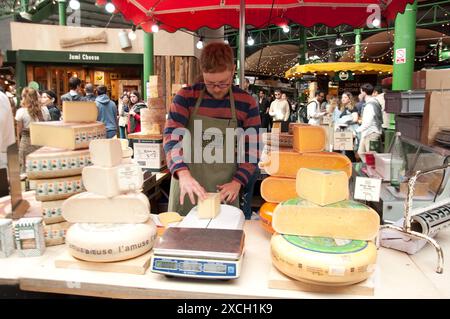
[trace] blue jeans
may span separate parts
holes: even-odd
[[[110,130],[106,131],[106,137],[107,139],[112,138],[116,136],[117,132],[116,130]]]
[[[257,166],[254,172],[249,179],[247,185],[243,188],[240,203],[241,210],[244,212],[245,219],[249,220],[250,218],[251,220],[252,213],[252,209],[251,204],[254,192],[254,188],[256,181],[258,178],[260,174],[259,168]]]
[[[128,138],[126,136],[126,126],[119,126],[119,138],[124,139]]]

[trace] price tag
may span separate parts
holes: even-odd
[[[381,183],[382,179],[370,178],[360,177],[356,177],[355,186],[354,198],[361,200],[378,202],[380,197]]]

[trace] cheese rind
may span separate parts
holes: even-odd
[[[63,222],[65,221],[63,217],[62,216],[62,204],[63,204],[65,200],[58,200],[56,201],[50,201],[42,202],[41,206],[43,219],[46,225]]]
[[[45,179],[35,180],[36,186],[36,199],[39,201],[52,201],[64,199],[84,191],[85,190],[82,181],[81,175],[77,175],[79,176],[66,177],[51,179]]]
[[[324,128],[320,126],[310,125],[299,125],[293,127],[293,149],[298,152],[319,152],[324,150],[326,143],[326,133]]]
[[[296,194],[300,197],[318,205],[324,206],[348,199],[349,197],[349,188],[347,175],[342,171],[320,170],[302,168],[297,172],[296,185]]]
[[[275,203],[279,203],[295,197],[297,196],[296,189],[296,179],[269,176],[262,181],[260,190],[262,198],[267,202]]]
[[[62,215],[68,222],[75,223],[144,223],[150,218],[150,204],[148,199],[143,193],[131,193],[123,195],[119,195],[111,198],[87,192],[85,192],[71,197],[64,202],[62,208]]]
[[[27,177],[30,179],[51,178],[71,176],[80,175],[84,167],[90,165],[90,152],[86,149],[74,151],[50,147],[42,147],[30,154],[26,158],[26,167]]]
[[[266,202],[260,207],[259,214],[262,228],[264,229],[271,234],[275,232],[273,228],[272,227],[272,220],[273,212],[276,207],[279,204]]]
[[[98,114],[98,110],[95,101],[63,101],[62,112],[62,118],[65,123],[72,122],[93,122],[97,121]]]
[[[89,145],[89,148],[91,156],[91,161],[95,166],[112,167],[117,166],[121,163],[123,155],[122,151],[121,142],[117,139],[100,139],[92,141]]]
[[[208,197],[204,200],[199,200],[198,205],[198,210],[197,217],[201,219],[208,219],[215,218],[220,212],[220,193],[207,193]]]
[[[66,244],[71,255],[79,259],[94,262],[112,262],[130,259],[141,255],[152,249],[157,233],[156,227],[153,222],[143,224],[98,224],[80,223],[72,225],[67,232],[66,239]]]
[[[47,122],[32,122],[30,125],[30,135],[32,145],[46,146],[72,150],[79,149],[84,149],[89,147],[89,143],[93,140],[104,138],[106,137],[106,130],[103,122],[85,123],[65,123],[61,121],[49,121]]]
[[[368,278],[374,272],[377,254],[375,245],[371,242],[344,240],[336,240],[332,238],[290,236],[289,235],[273,234],[271,241],[271,251],[272,261],[275,267],[281,272],[290,277],[303,282],[329,286],[343,286],[358,283]]]
[[[52,246],[64,244],[67,231],[71,224],[67,222],[60,222],[62,223],[58,223],[44,226],[44,232],[45,244],[47,247]]]
[[[328,170],[341,170],[345,172],[350,179],[352,172],[352,164],[348,157],[344,155],[332,152],[304,153],[298,153],[294,151],[287,151],[283,150],[281,151],[269,151],[259,163],[259,167],[272,176],[292,178],[296,178],[297,173],[300,168],[306,168]]]
[[[86,190],[89,192],[108,197],[113,197],[125,193],[138,191],[142,188],[143,182],[143,172],[139,165],[135,164],[121,164],[114,167],[103,167],[94,165],[84,168],[82,174],[83,183]]]
[[[359,240],[371,240],[375,238],[379,231],[380,219],[379,214],[369,207],[358,202],[347,200],[325,206],[320,206],[302,199],[298,198],[289,200],[278,205],[273,214],[273,219],[272,226],[277,233],[303,236],[313,236]]]

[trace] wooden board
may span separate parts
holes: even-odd
[[[117,262],[100,263],[84,261],[74,258],[66,249],[62,254],[55,258],[55,268],[77,269],[81,269],[86,270],[107,272],[124,273],[143,275],[150,266],[151,251],[145,254],[135,258],[123,261]]]
[[[324,286],[311,284],[298,281],[283,274],[272,265],[270,270],[268,283],[268,287],[274,289],[292,290],[308,292],[312,292],[347,295],[358,295],[373,296],[375,289],[375,277],[377,276],[376,271],[366,280],[360,283],[347,286],[333,287],[335,286]]]

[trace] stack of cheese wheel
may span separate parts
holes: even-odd
[[[272,260],[276,268],[288,276],[301,281],[323,285],[348,285],[363,281],[373,272],[376,259],[376,248],[372,241],[378,233],[380,220],[378,214],[370,208],[358,202],[349,200],[348,177],[344,171],[300,168],[298,172],[296,182],[297,197],[286,201],[277,206],[273,214],[273,227],[276,233],[272,237],[271,244]]]
[[[73,196],[65,201],[62,206],[63,217],[68,221],[75,224],[70,227],[67,233],[66,244],[71,255],[79,259],[92,262],[109,262],[120,261],[137,257],[151,250],[157,233],[155,224],[150,220],[150,204],[148,199],[141,191],[143,183],[143,171],[136,163],[124,163],[121,142],[117,139],[101,139],[92,141],[89,146],[93,165],[83,168],[82,175],[83,182],[87,191]]]
[[[31,144],[44,146],[26,157],[26,170],[30,185],[36,192],[36,199],[42,202],[42,211],[44,223],[45,246],[59,245],[64,243],[66,232],[70,225],[62,216],[62,204],[67,198],[84,191],[81,174],[83,168],[91,164],[90,159],[90,153],[88,148],[90,140],[97,139],[105,137],[105,125],[101,122],[96,122],[98,110],[94,102],[63,102],[63,121],[41,122],[35,122],[30,124]]]
[[[261,196],[266,202],[275,203],[280,203],[296,196],[296,179],[297,171],[301,168],[311,168],[320,169],[343,170],[350,178],[352,170],[351,162],[346,156],[336,153],[324,152],[326,141],[326,133],[323,127],[304,124],[300,124],[290,125],[291,134],[282,133],[278,134],[265,135],[265,140],[271,145],[266,145],[260,162],[258,166],[270,176],[264,179],[261,184]],[[283,140],[288,140],[286,136],[292,136],[292,144],[289,148],[285,143],[276,140],[283,136]]]

